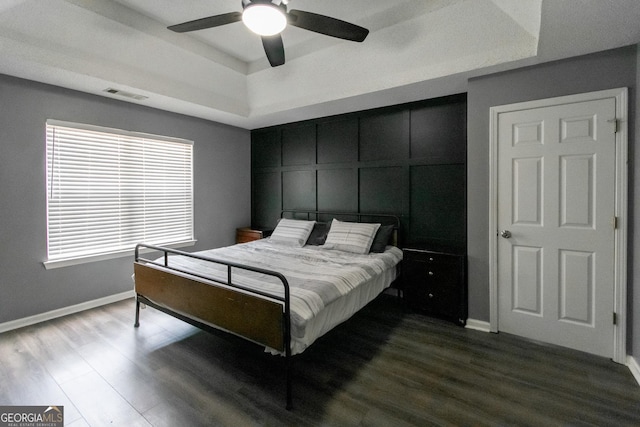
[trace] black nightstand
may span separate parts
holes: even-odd
[[[467,323],[467,312],[466,256],[460,253],[434,250],[427,247],[416,246],[403,248],[403,261],[402,266],[404,298],[408,305],[431,315],[444,318],[463,326]]]

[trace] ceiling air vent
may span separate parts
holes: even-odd
[[[146,96],[136,94],[129,92],[116,89],[112,88],[108,88],[103,91],[111,94],[125,97],[141,101],[142,100],[148,99],[148,97]]]

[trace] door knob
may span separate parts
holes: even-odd
[[[505,238],[507,239],[511,237],[511,232],[508,230],[502,230],[500,233],[501,237]]]

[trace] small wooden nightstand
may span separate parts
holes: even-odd
[[[254,229],[250,227],[242,227],[236,229],[236,243],[244,243],[252,241],[261,239],[267,237],[271,234],[271,230]]]
[[[459,253],[432,250],[427,247],[403,247],[403,261],[402,265],[404,298],[408,305],[432,315],[449,319],[460,325],[466,325],[467,314],[466,256]]]

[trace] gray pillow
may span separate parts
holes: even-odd
[[[312,231],[307,241],[306,245],[314,245],[318,246],[320,245],[324,245],[329,231],[329,224],[325,223],[316,223],[314,226]]]
[[[394,227],[393,225],[381,225],[376,234],[371,247],[370,252],[377,253],[383,253],[390,241],[393,233]]]

